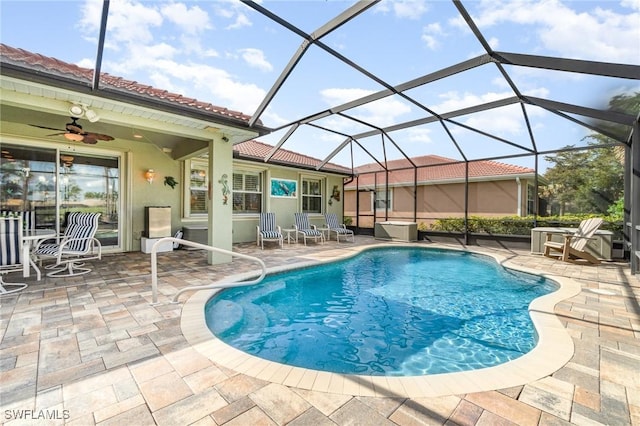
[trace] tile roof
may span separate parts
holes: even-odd
[[[135,81],[128,80],[105,73],[101,73],[100,84],[115,89],[132,93],[146,97],[169,102],[230,118],[249,122],[251,116],[235,111],[174,93],[141,84]],[[4,44],[0,44],[0,54],[3,62],[9,62],[38,71],[73,79],[91,85],[93,77],[93,69],[85,68],[56,59],[9,46]],[[256,124],[262,125],[259,119]]]
[[[270,163],[310,169],[314,169],[323,161],[318,159],[281,148],[270,158]],[[255,160],[264,160],[274,147],[274,146],[254,140],[251,140],[234,145],[234,150],[240,158]],[[321,170],[324,171],[330,171],[350,175],[351,169],[332,163],[326,163]]]
[[[64,62],[57,59],[33,53],[22,49],[0,44],[0,53],[3,62],[16,64],[40,72],[44,72],[73,79],[90,85],[93,78],[93,70]],[[171,102],[185,106],[248,122],[251,116],[173,93],[111,75],[107,73],[101,73],[101,85],[138,94],[143,96]],[[279,149],[269,162],[288,166],[314,169],[322,162],[321,160],[284,149]],[[273,146],[254,140],[234,145],[234,150],[239,158],[255,160],[263,160],[272,150]],[[322,171],[351,175],[351,169],[332,163],[328,163],[323,166]],[[262,124],[258,121],[258,125]]]
[[[418,168],[417,177],[417,183],[463,179],[465,175],[465,163],[452,159],[435,155],[428,155],[412,158],[412,160],[417,166],[431,166]],[[484,160],[469,162],[469,179],[488,178],[496,178],[502,176],[519,176],[535,174],[535,169],[493,161]],[[395,170],[389,176],[389,184],[414,184],[414,169],[406,159],[387,161],[388,170]],[[383,171],[382,167],[376,163],[371,163],[356,168],[356,172],[359,176],[359,186],[374,185],[374,171]],[[347,187],[355,187],[355,181],[347,185]],[[380,174],[377,183],[381,182]]]

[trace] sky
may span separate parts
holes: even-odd
[[[236,0],[166,1],[111,0],[102,71],[253,116],[304,40],[278,23]],[[384,89],[380,82],[395,86],[486,53],[451,1],[381,1],[321,39],[325,46],[370,73],[374,79],[312,44],[259,118],[268,127],[279,128],[307,116]],[[640,65],[640,0],[604,1],[574,1],[483,0],[461,2],[495,51]],[[368,152],[378,159],[433,154],[455,159],[514,155],[523,152],[517,145],[531,147],[533,143],[542,151],[586,143],[585,137],[593,131],[535,107],[525,107],[535,136],[532,142],[519,104],[488,112],[455,118],[461,125],[426,125],[390,133],[391,140],[376,136],[359,140],[368,151],[353,147],[354,166],[374,161]],[[94,67],[102,2],[93,0],[38,1],[0,0],[0,42],[89,68]],[[356,134],[372,129],[356,121],[361,120],[383,127],[422,118],[431,115],[405,98],[391,96],[347,112],[353,119],[331,116],[315,123],[334,132],[302,125],[281,147],[324,160],[346,139],[344,134]],[[640,91],[639,81],[563,73],[505,65],[507,73],[525,95],[596,108],[605,108],[613,95]],[[407,91],[407,96],[439,114],[514,95],[495,65],[489,64]],[[350,1],[319,0],[265,1],[257,3],[309,35],[355,3]],[[275,146],[289,128],[285,127],[258,140]],[[347,166],[352,165],[350,148],[339,152],[331,161]],[[506,144],[469,130],[464,125],[475,127],[512,143]],[[503,160],[510,163],[533,167],[532,157]]]

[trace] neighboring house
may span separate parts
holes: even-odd
[[[525,216],[533,213],[536,198],[534,169],[492,161],[480,161],[468,162],[468,195],[465,197],[465,163],[435,155],[429,155],[412,158],[417,170],[406,160],[387,161],[388,176],[379,164],[375,163],[364,165],[356,169],[357,177],[345,185],[345,215],[357,219],[360,227],[373,227],[374,221],[399,220],[422,222],[428,225],[438,218],[463,217],[465,213],[465,199],[468,199],[467,209],[468,215],[497,216]],[[356,202],[356,189],[359,194],[359,203]]]
[[[58,228],[65,212],[80,209],[102,212],[98,235],[106,250],[115,252],[140,250],[145,227],[145,206],[171,206],[171,233],[189,226],[203,228],[207,240],[216,247],[230,249],[233,242],[254,241],[260,211],[276,211],[279,226],[292,227],[294,212],[309,211],[313,223],[320,225],[324,222],[322,214],[332,212],[342,215],[342,203],[332,198],[335,188],[342,189],[343,178],[351,171],[329,163],[316,171],[321,160],[279,149],[267,164],[264,160],[274,148],[254,140],[270,131],[259,122],[250,125],[251,116],[103,73],[96,88],[93,71],[48,57],[0,44],[0,208],[36,210],[38,225]]]

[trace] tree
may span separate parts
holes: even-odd
[[[586,137],[588,147],[581,151],[573,150],[574,146],[570,145],[564,148],[570,150],[562,152],[554,156],[546,156],[545,159],[554,165],[543,174],[549,183],[543,193],[552,209],[552,213],[562,215],[566,213],[587,213],[606,214],[620,204],[624,189],[624,150],[622,145],[598,148],[598,146],[609,145],[617,142],[606,136],[594,133]],[[640,108],[640,91],[630,95],[617,95],[610,99],[609,110],[624,112],[635,116]],[[625,126],[619,126],[615,128],[608,126],[616,134],[622,134],[629,131]]]
[[[548,156],[544,158],[554,165],[545,172],[544,177],[549,183],[546,195],[554,213],[561,215],[568,213],[585,213],[606,214],[610,206],[623,196],[624,182],[623,178],[624,166],[620,161],[614,147],[594,148],[602,143],[590,141],[588,143],[592,148],[580,151],[572,150],[564,151],[554,156]],[[601,135],[588,137],[590,138],[601,139]],[[574,146],[569,146],[565,149],[572,149]]]

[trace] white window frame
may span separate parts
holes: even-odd
[[[384,211],[386,207],[378,207],[376,202],[378,194],[384,194],[384,189],[376,189],[372,194],[371,198],[372,204],[372,211]],[[387,204],[388,202],[388,211],[393,211],[392,206],[393,208],[393,189],[389,188],[387,192],[388,199]],[[384,200],[380,200],[381,204]]]
[[[538,198],[536,193],[534,184],[527,183],[527,189],[526,204],[525,209],[526,207],[526,212],[525,216],[529,215],[533,215],[535,213],[536,205],[538,202]]]
[[[304,200],[312,197],[320,199],[320,211],[316,212],[306,211],[312,215],[322,215],[325,210],[326,182],[326,177],[319,175],[300,175],[300,211],[305,212],[303,209],[304,205]],[[305,194],[305,184],[304,186],[305,181],[308,182],[317,182],[320,191],[320,195],[310,194]]]
[[[205,200],[208,200],[208,189],[209,185],[208,166],[208,161],[205,159],[193,159],[189,160],[185,160],[184,164],[183,177],[183,216],[186,218],[203,219],[208,216],[208,212],[191,213],[191,193],[192,189],[191,182],[191,176],[193,168],[204,170],[205,175],[204,178],[204,186],[197,186],[198,190],[204,191],[205,195]]]
[[[265,207],[265,174],[262,169],[242,168],[243,167],[233,169],[231,183],[232,195],[231,195],[233,201],[234,197],[234,193],[253,194],[260,194],[260,202],[259,211],[255,212],[237,212],[233,209],[233,215],[243,216],[252,215],[259,215],[259,213],[264,211]],[[234,189],[234,176],[239,174],[243,176],[248,175],[257,176],[260,187],[258,191],[251,191],[245,190],[239,191]]]

